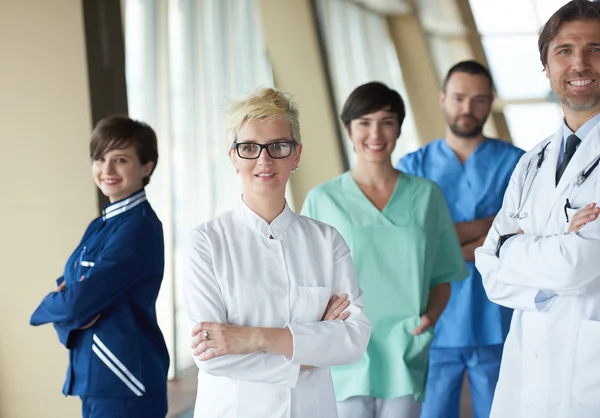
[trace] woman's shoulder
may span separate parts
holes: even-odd
[[[417,176],[403,172],[401,172],[400,177],[401,181],[405,182],[407,187],[411,188],[418,193],[424,193],[422,192],[430,193],[439,191],[439,186],[433,181],[427,178],[423,177]]]
[[[228,224],[229,225],[234,224],[234,210],[229,210],[211,219],[205,221],[200,224],[191,230],[194,232],[212,235],[210,234],[221,234]]]
[[[345,177],[349,175],[348,171],[332,179],[319,184],[310,190],[307,197],[317,198],[326,195],[330,196],[336,194],[340,193],[343,185],[347,178]]]

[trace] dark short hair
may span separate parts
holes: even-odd
[[[600,20],[600,2],[584,0],[572,0],[557,10],[542,27],[539,34],[538,45],[541,63],[545,69],[547,65],[548,48],[551,42],[555,39],[564,23],[583,20]]]
[[[351,121],[359,118],[365,115],[387,108],[392,112],[396,113],[400,127],[401,127],[406,115],[405,105],[403,100],[399,93],[380,82],[369,82],[358,87],[350,94],[343,107],[340,117],[346,128],[349,130]]]
[[[480,75],[485,77],[488,79],[490,86],[490,92],[493,92],[494,85],[492,77],[488,69],[480,63],[471,59],[466,61],[462,61],[458,63],[451,67],[446,76],[443,82],[442,86],[442,90],[446,91],[447,86],[451,77],[454,73],[466,73],[472,75]]]
[[[137,155],[142,165],[153,162],[154,166],[152,171],[148,176],[143,179],[144,186],[148,184],[153,171],[156,167],[158,160],[158,151],[157,138],[153,129],[148,125],[142,122],[134,120],[126,116],[111,116],[98,122],[93,131],[90,146],[90,156],[93,161],[98,159],[108,152],[117,149],[123,149],[133,145],[136,150]]]

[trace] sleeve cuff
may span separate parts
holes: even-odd
[[[534,299],[536,307],[538,311],[543,312],[549,309],[558,295],[556,292],[549,290],[540,290],[537,294]]]
[[[512,244],[516,238],[518,238],[519,235],[514,235],[506,240],[502,245],[499,251],[499,257],[501,261],[503,257],[507,250]]]

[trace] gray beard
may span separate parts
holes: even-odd
[[[575,112],[587,111],[592,109],[600,105],[600,95],[591,97],[585,100],[576,102],[570,96],[566,95],[560,95],[556,94],[560,102],[566,107],[571,110]]]

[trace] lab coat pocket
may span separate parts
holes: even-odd
[[[596,404],[600,403],[600,359],[598,352],[600,345],[600,321],[582,320],[580,326],[575,358],[573,374],[573,383],[572,388],[574,397],[582,403],[591,404]]]
[[[294,286],[297,292],[297,298],[294,311],[294,322],[298,323],[315,322],[321,321],[321,320],[331,296],[332,288],[331,286],[318,287],[298,286]]]
[[[565,208],[566,222],[565,221],[566,225],[565,232],[568,231],[569,227],[569,226],[575,215],[581,208]]]
[[[98,331],[93,337],[92,351],[90,361],[90,372],[89,391],[91,395],[98,396],[143,396],[146,390],[142,380],[142,366],[140,358],[138,340],[136,336],[112,332]]]

